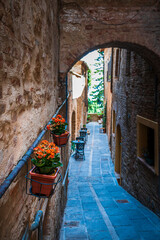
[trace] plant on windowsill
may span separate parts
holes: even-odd
[[[63,166],[63,165],[60,161],[60,156],[59,149],[54,143],[50,143],[46,140],[44,140],[35,148],[34,149],[34,158],[31,160],[35,167],[30,171],[32,188],[32,193],[35,194],[42,194],[46,196],[49,196],[53,188],[53,184],[57,175],[59,171],[59,167]]]
[[[149,151],[146,149],[144,149],[142,154],[143,158],[146,162],[148,165],[153,166],[154,166],[154,160],[152,156],[151,158]]]
[[[52,118],[50,125],[47,125],[47,129],[51,131],[52,136],[53,134],[54,143],[59,146],[65,145],[68,142],[69,132],[65,130],[65,126],[68,125],[65,120],[61,115],[57,115],[57,117],[56,118]]]

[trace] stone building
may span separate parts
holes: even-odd
[[[108,137],[108,140],[111,146],[111,130],[112,130],[111,126],[112,122],[111,120],[112,104],[112,84],[112,79],[111,81],[112,75],[112,48],[105,48],[104,51],[104,106],[106,109],[106,129]]]
[[[122,136],[122,153],[124,159],[121,172],[122,184],[127,190],[131,187],[130,191],[140,199],[150,195],[155,205],[152,209],[157,209],[157,187],[159,175],[155,161],[156,175],[145,163],[137,158],[136,151],[136,143],[132,144],[132,161],[127,161],[127,155],[131,146],[126,128],[130,128],[131,135],[136,136],[136,122],[145,129],[149,126],[152,130],[155,125],[151,122],[147,123],[143,118],[136,118],[137,114],[159,124],[160,118],[160,106],[158,100],[160,74],[159,70],[160,60],[160,14],[159,1],[137,0],[125,1],[127,0],[117,1],[95,0],[94,2],[89,0],[72,2],[68,0],[30,0],[26,1],[14,0],[1,0],[0,5],[0,114],[0,182],[2,183],[0,205],[0,235],[2,240],[8,239],[13,240],[21,239],[26,230],[30,228],[37,210],[41,209],[47,213],[45,219],[44,239],[58,238],[58,234],[66,198],[67,180],[64,185],[59,184],[53,197],[48,200],[41,199],[41,201],[34,197],[26,194],[26,186],[25,175],[31,166],[29,156],[25,155],[29,148],[32,153],[32,145],[38,136],[51,141],[50,133],[45,130],[45,126],[66,98],[66,76],[75,63],[84,55],[91,50],[104,47],[125,47],[131,52],[130,71],[127,77],[131,76],[131,81],[127,81],[122,85],[118,84],[125,79],[122,79],[122,70],[119,75],[119,81],[115,82],[115,89],[120,85],[121,95],[115,94],[113,109],[118,113],[115,118]],[[65,176],[68,162],[68,149],[64,147],[61,151],[63,164],[62,175]],[[150,61],[151,65],[141,61],[141,57],[136,55],[137,50],[145,59]],[[119,112],[126,104],[128,113],[121,112],[123,117],[119,118]],[[63,116],[67,116],[65,104],[60,112]],[[11,182],[6,176],[13,177],[13,171],[17,173]],[[131,95],[133,99],[129,98],[123,99],[123,94]],[[148,196],[144,201],[148,201],[147,205],[153,205]],[[28,165],[20,161],[24,155]],[[24,166],[17,171],[18,162]],[[34,232],[31,239],[37,239]],[[136,174],[134,176],[130,170],[134,170]],[[118,100],[123,103],[119,107]],[[139,140],[143,134],[139,132]],[[123,126],[123,120],[128,124]],[[147,81],[142,78],[145,74]],[[123,90],[125,86],[129,92]],[[151,129],[152,140],[154,134]],[[157,75],[154,79],[154,70]],[[144,85],[142,90],[139,85]],[[127,167],[130,163],[132,168]],[[136,60],[140,65],[135,64]],[[142,100],[143,105],[139,104]],[[153,83],[155,87],[153,92]]]
[[[104,81],[105,85],[105,98],[107,102],[107,127],[106,125],[112,151],[112,158],[115,164],[115,170],[119,179],[120,184],[129,192],[147,206],[158,214],[160,210],[159,206],[160,202],[159,193],[159,181],[158,177],[159,173],[159,162],[158,157],[159,153],[158,146],[159,123],[158,112],[158,108],[160,88],[160,83],[157,74],[152,65],[135,52],[124,49],[115,48],[111,49],[104,49],[105,69],[105,77]]]
[[[86,124],[87,119],[88,103],[88,67],[85,62],[81,61],[78,61],[72,68],[68,74],[68,89],[71,94],[70,95],[68,102],[68,106],[69,124],[69,130],[71,134],[71,140],[75,140],[78,135],[79,135],[79,131],[81,127]]]

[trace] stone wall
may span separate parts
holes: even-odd
[[[2,1],[1,4],[3,10],[1,18],[2,20],[0,24],[1,28],[1,45],[2,49],[1,58],[1,77],[0,84],[1,90],[0,109],[0,135],[1,153],[0,166],[1,170],[0,178],[2,182],[35,139],[57,108],[58,80],[58,39],[59,41],[57,22],[57,6],[56,1],[43,1],[27,1],[23,6],[22,1],[14,1],[12,6],[9,1]]]
[[[88,114],[89,118],[89,122],[98,122],[99,118],[97,114],[88,113],[90,114]]]
[[[0,42],[1,46],[0,61],[1,68],[0,73],[0,181],[3,182],[4,180],[24,154],[53,115],[58,106],[58,75],[59,43],[58,18],[58,9],[57,0],[24,1],[17,0],[13,1],[1,1],[0,4],[0,24],[1,38]],[[0,223],[0,235],[2,240],[8,239],[13,240],[21,239],[27,225],[32,223],[36,212],[39,207],[37,198],[26,194],[25,177],[27,170],[25,165],[0,201],[0,210],[1,214]],[[61,213],[60,209],[63,199],[59,201],[63,195],[60,188],[53,197],[51,201],[55,203],[54,206],[50,203],[49,209],[53,223],[50,229],[50,232],[58,231],[57,227],[59,224]],[[48,132],[43,139],[51,140]],[[31,165],[29,160],[29,170]],[[40,204],[43,205],[43,199]]]
[[[153,69],[152,65],[144,60],[144,59],[134,52],[120,49],[119,68],[119,73],[117,79],[114,80],[113,85],[113,104],[112,108],[116,113],[116,126],[120,125],[122,140],[121,146],[122,144],[121,181],[122,185],[124,188],[152,210],[159,214],[160,210],[160,202],[158,186],[159,176],[156,175],[147,164],[140,160],[137,156],[137,115],[138,115],[156,122],[160,125],[159,107],[160,79],[156,72]],[[115,139],[112,137],[112,154],[113,160],[115,155]],[[160,129],[159,131],[159,137],[160,135]]]
[[[88,74],[87,72],[88,68],[86,64],[82,61],[78,61],[73,67],[69,73],[68,74],[68,90],[70,91],[69,104],[68,108],[69,124],[69,130],[71,134],[71,140],[75,140],[78,135],[79,137],[79,131],[84,124],[86,124],[87,119],[88,103],[88,98],[87,94],[88,90]],[[77,98],[73,99],[73,90],[75,89],[72,89],[72,78],[75,73],[79,74],[79,76],[82,76],[82,74],[85,78],[85,86],[81,95]],[[81,79],[78,80],[81,81]]]

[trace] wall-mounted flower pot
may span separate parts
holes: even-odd
[[[64,134],[58,135],[53,134],[54,143],[58,146],[66,145],[68,141],[69,136],[69,132],[65,132]]]
[[[100,133],[106,133],[106,129],[104,128],[100,128],[99,132],[100,130]]]
[[[48,197],[50,195],[53,188],[53,183],[54,183],[59,171],[59,168],[56,168],[55,172],[50,175],[36,173],[35,171],[36,167],[35,167],[31,169],[29,173],[31,176],[32,192],[34,194],[40,194],[44,195]],[[50,184],[51,185],[46,185],[46,184]]]

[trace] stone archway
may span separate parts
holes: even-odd
[[[154,67],[159,71],[160,59],[160,45],[158,39],[160,39],[160,34],[159,30],[160,26],[158,19],[160,18],[159,2],[155,1],[151,1],[143,0],[145,1],[132,0],[128,2],[122,0],[121,3],[117,0],[113,1],[97,0],[93,2],[89,0],[83,1],[79,0],[75,2],[69,0],[65,0],[61,5],[60,12],[60,76],[62,80],[71,67],[82,57],[92,50],[104,47],[115,47],[126,48],[135,51],[143,57],[149,59]]]
[[[122,148],[121,141],[122,143],[121,129],[119,124],[116,129],[116,142],[115,157],[115,172],[119,175],[120,179],[120,184],[121,182],[121,165],[122,155],[121,157],[122,153]]]
[[[75,111],[72,112],[71,125],[71,141],[75,140],[76,134],[76,120]]]

